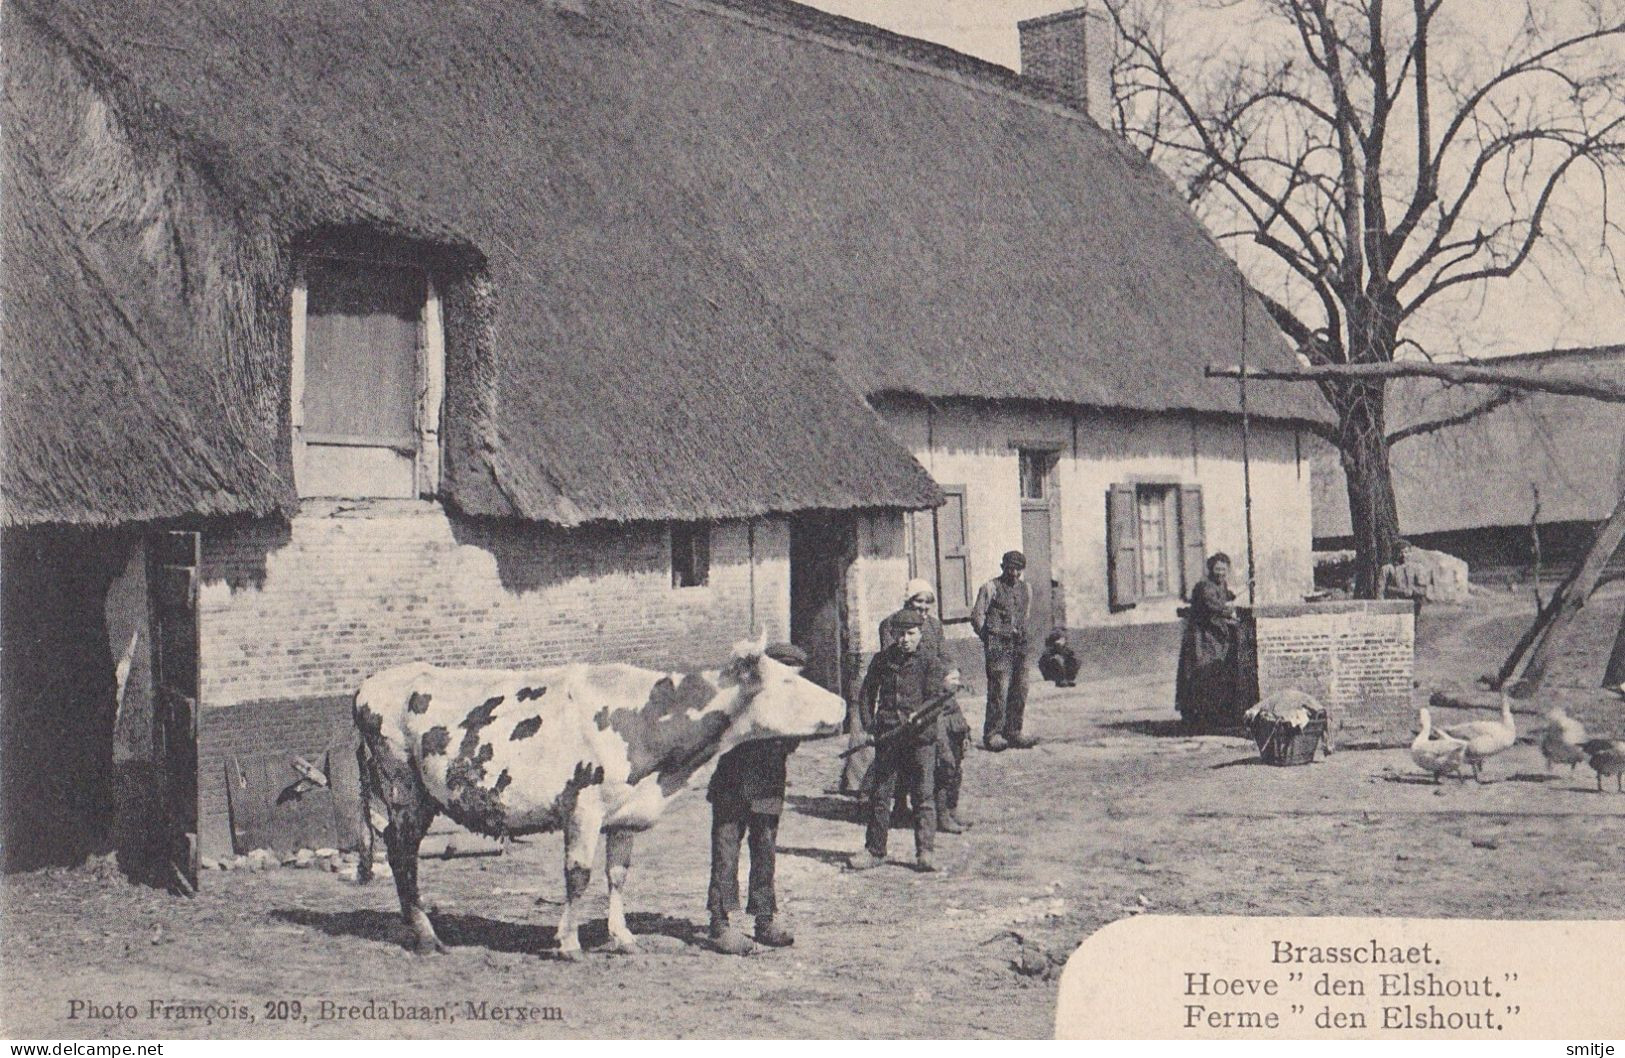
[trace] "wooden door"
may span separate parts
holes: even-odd
[[[1054,625],[1054,589],[1052,566],[1052,513],[1049,504],[1024,500],[1022,506],[1022,549],[1027,559],[1025,578],[1030,586],[1032,600],[1028,626],[1030,635],[1035,642],[1041,642]]]
[[[169,887],[176,892],[192,896],[198,884],[198,789],[197,716],[199,689],[197,597],[200,538],[197,532],[171,531],[154,534],[148,548],[148,578],[152,619],[153,676],[156,693],[155,757],[160,772]]]
[[[1027,560],[1025,574],[1031,593],[1031,607],[1028,624],[1029,636],[1040,643],[1059,619],[1053,573],[1053,538],[1055,515],[1055,468],[1058,454],[1048,450],[1022,449],[1019,454],[1021,465],[1020,499],[1021,507],[1022,548]]]

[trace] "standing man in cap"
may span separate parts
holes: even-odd
[[[939,718],[915,731],[903,733],[875,746],[874,791],[869,803],[864,851],[854,854],[848,864],[852,870],[866,870],[880,865],[885,859],[894,797],[900,777],[906,783],[915,807],[916,868],[921,871],[934,871],[933,854],[936,828],[935,771]],[[909,607],[896,614],[897,639],[874,656],[865,675],[859,699],[859,711],[864,728],[878,739],[903,726],[908,718],[947,690],[947,673],[939,657],[921,649],[924,616]]]
[[[945,708],[938,734],[935,780],[937,830],[948,833],[961,834],[969,825],[958,818],[957,810],[963,775],[962,766],[966,745],[971,729],[958,703],[955,699]],[[946,673],[946,687],[957,692],[962,684],[959,669],[949,652],[942,624],[931,612],[936,606],[936,591],[927,580],[916,578],[906,584],[903,608],[882,621],[879,631],[881,649],[889,647],[900,635],[899,619],[905,611],[915,611],[924,619],[920,651],[938,656]]]
[[[983,734],[983,748],[996,752],[1009,748],[1031,748],[1037,741],[1021,734],[1026,700],[1028,639],[1027,626],[1031,603],[1031,589],[1022,579],[1026,561],[1021,551],[1008,551],[1001,560],[1001,575],[981,586],[971,614],[971,625],[984,644],[987,684],[987,700]]]
[[[749,740],[720,757],[707,790],[712,809],[711,866],[707,905],[710,915],[709,938],[716,951],[743,956],[754,947],[738,928],[730,924],[730,914],[739,910],[739,866],[741,841],[748,835],[750,854],[749,893],[746,912],[755,917],[755,941],[771,947],[783,947],[794,943],[792,934],[777,917],[775,885],[776,837],[786,789],[786,761],[797,745],[794,739]],[[776,643],[767,647],[764,654],[798,671],[806,665],[805,653],[790,643]]]

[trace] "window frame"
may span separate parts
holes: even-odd
[[[415,498],[431,498],[439,492],[442,474],[441,422],[444,408],[446,358],[444,308],[438,279],[433,269],[393,254],[351,253],[324,249],[304,251],[297,256],[290,294],[290,355],[289,414],[291,458],[295,489],[300,498],[328,498],[306,493],[308,446],[392,449],[399,451],[397,439],[314,434],[305,430],[306,365],[308,332],[309,280],[308,263],[317,260],[341,261],[414,272],[423,279],[424,297],[418,320],[414,414],[413,493]]]
[[[1061,450],[1059,445],[1017,442],[1014,446],[1017,450],[1018,466],[1018,496],[1021,501],[1031,504],[1050,505],[1055,497]],[[1038,483],[1041,495],[1031,495],[1028,490],[1029,481]]]
[[[1139,560],[1138,573],[1138,599],[1148,602],[1181,597],[1183,593],[1182,549],[1179,542],[1183,539],[1179,507],[1180,486],[1175,483],[1153,482],[1135,482],[1135,489]],[[1147,523],[1143,515],[1145,498],[1156,493],[1162,510],[1161,537],[1157,550],[1161,557],[1164,585],[1160,590],[1152,591],[1147,583],[1145,564],[1149,549],[1146,534]]]

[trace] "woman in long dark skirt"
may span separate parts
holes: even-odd
[[[1227,726],[1235,722],[1237,620],[1233,604],[1235,593],[1229,589],[1230,558],[1220,551],[1207,560],[1207,576],[1192,589],[1186,617],[1176,683],[1176,706],[1185,723],[1194,726]]]

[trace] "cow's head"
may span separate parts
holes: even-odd
[[[798,670],[767,655],[764,641],[739,643],[722,675],[722,682],[736,686],[738,695],[736,718],[725,739],[730,744],[769,737],[810,737],[837,733],[845,716],[845,700],[804,678]]]

